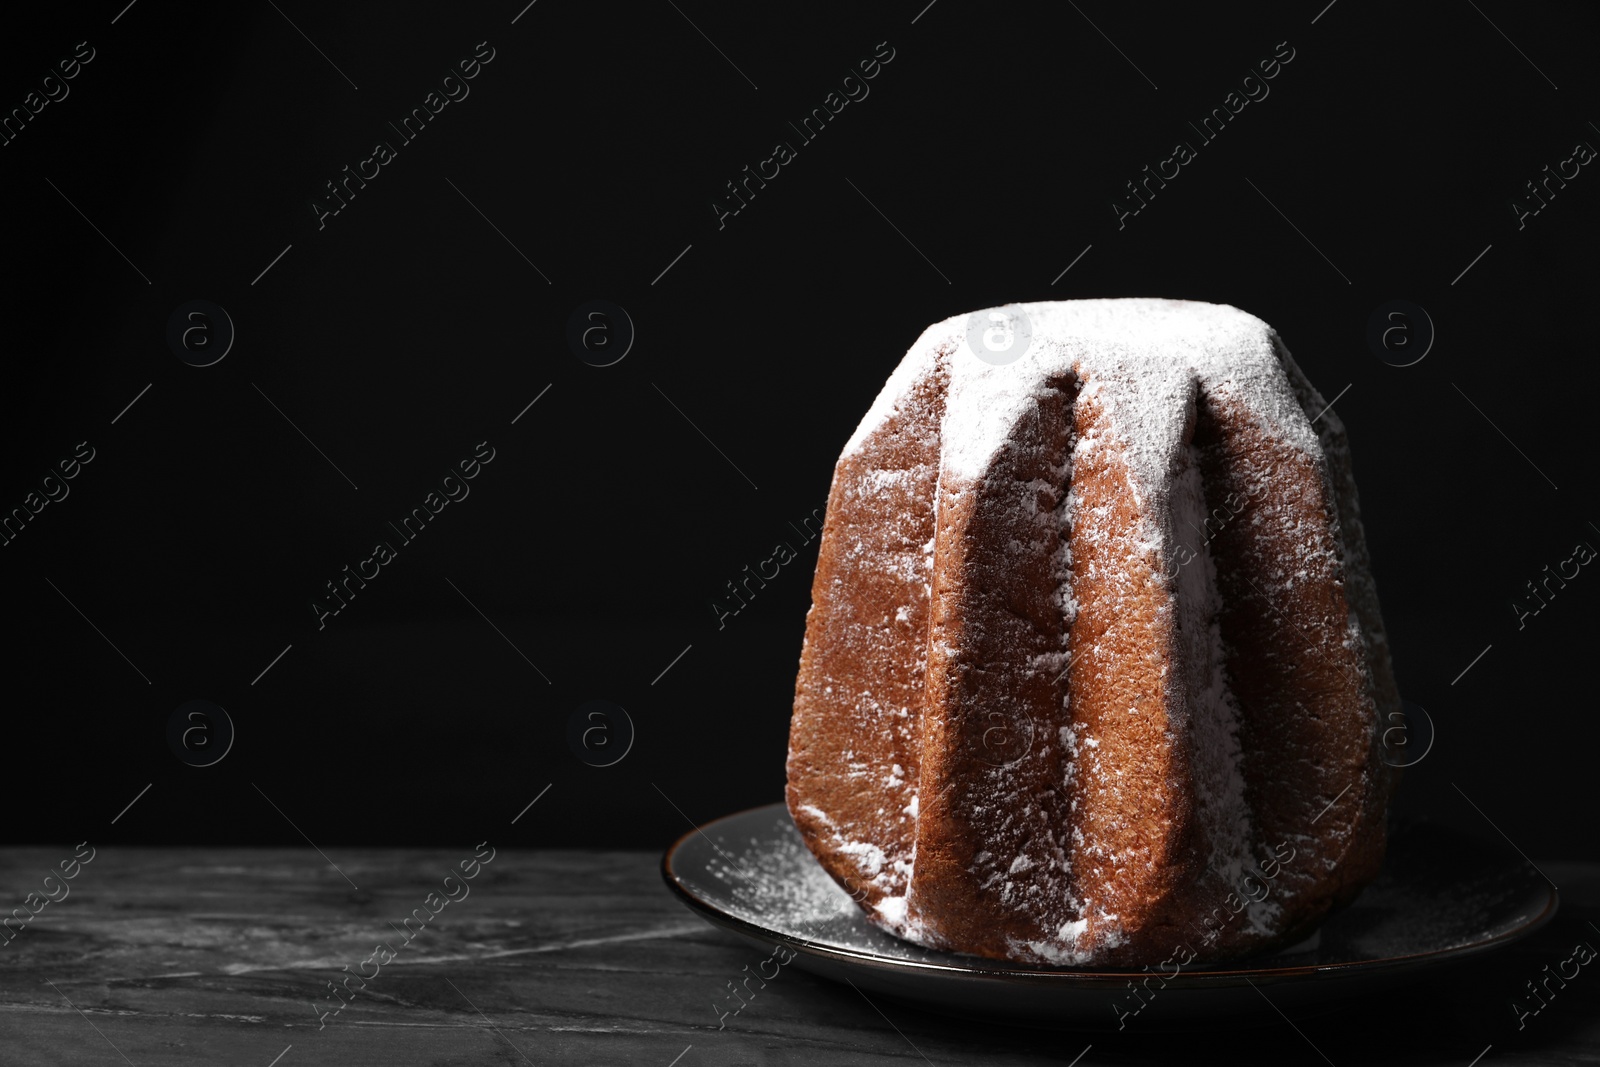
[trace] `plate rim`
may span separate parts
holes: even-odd
[[[791,818],[786,801],[777,801],[721,815],[678,836],[664,852],[658,867],[668,888],[695,913],[713,925],[761,941],[781,943],[828,962],[860,965],[889,972],[914,972],[973,980],[1060,986],[1071,988],[1100,988],[1125,985],[1130,978],[1158,973],[1146,970],[1089,970],[1078,968],[1031,968],[973,955],[971,965],[899,959],[864,950],[827,945],[766,927],[725,911],[695,895],[674,872],[673,859],[690,839],[730,820],[766,812]],[[1303,980],[1390,975],[1454,962],[1497,949],[1530,935],[1552,921],[1559,908],[1559,889],[1547,879],[1545,907],[1521,925],[1486,940],[1431,951],[1377,959],[1268,968],[1234,968],[1226,970],[1179,971],[1165,981],[1162,988],[1212,988]]]

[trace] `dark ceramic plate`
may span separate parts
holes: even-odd
[[[781,802],[723,817],[679,838],[662,859],[663,878],[693,912],[769,953],[777,945],[794,950],[794,964],[822,976],[947,1014],[1076,1029],[1181,1028],[1266,1014],[1310,1015],[1417,977],[1417,973],[1504,945],[1532,932],[1554,917],[1558,901],[1556,889],[1518,857],[1428,823],[1401,828],[1392,835],[1383,872],[1353,903],[1327,919],[1311,938],[1274,954],[1210,967],[1190,966],[1164,982],[1130,987],[1147,972],[1040,967],[925,949],[878,931],[813,859]]]

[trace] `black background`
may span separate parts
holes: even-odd
[[[1590,858],[1596,729],[1590,679],[1600,581],[1585,570],[1519,631],[1511,598],[1584,539],[1597,547],[1593,245],[1600,178],[1585,168],[1520,230],[1509,201],[1581,139],[1600,146],[1594,91],[1597,10],[1580,4],[1305,5],[1003,9],[948,0],[888,5],[566,4],[241,5],[205,11],[117,1],[38,15],[0,38],[0,105],[11,109],[84,39],[96,56],[0,155],[7,216],[1,509],[17,507],[51,465],[87,439],[96,459],[0,553],[0,597],[10,618],[4,703],[6,837],[15,842],[426,844],[481,840],[530,845],[662,846],[695,822],[781,797],[787,724],[816,544],[719,630],[711,600],[825,499],[837,452],[906,348],[928,322],[1010,300],[1146,295],[1230,302],[1274,324],[1341,416],[1352,440],[1367,529],[1402,692],[1432,714],[1438,742],[1407,779],[1400,804],[1549,858]],[[484,439],[497,458],[321,631],[309,603]],[[484,40],[495,58],[343,211],[319,224],[307,203]],[[1120,230],[1109,202],[1285,40],[1295,56],[1225,131]],[[184,365],[164,342],[168,314],[191,298],[225,306],[238,332],[228,358],[206,369]],[[167,716],[194,697],[226,707],[238,739],[216,766],[186,767],[166,745]],[[627,308],[638,338],[618,365],[586,366],[564,340],[572,309],[596,297]],[[1392,298],[1426,307],[1438,338],[1418,365],[1388,366],[1365,343],[1368,315]],[[621,763],[589,767],[567,745],[568,717],[593,698],[626,707],[638,734]],[[884,40],[895,56],[812,144],[790,128]],[[798,157],[720,230],[711,200],[784,139]]]

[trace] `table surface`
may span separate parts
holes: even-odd
[[[1600,948],[1600,864],[1540,863],[1562,892],[1562,911],[1546,928],[1516,945],[1418,978],[1405,989],[1319,1017],[1197,1034],[1056,1032],[961,1022],[786,968],[720,1029],[715,1001],[764,956],[690,914],[663,886],[655,853],[499,850],[469,883],[447,883],[455,901],[440,905],[447,875],[473,849],[335,849],[338,869],[312,849],[101,848],[50,904],[30,895],[73,849],[27,848],[0,853],[0,888],[33,918],[0,949],[0,1065],[307,1065],[635,1064],[686,1067],[714,1064],[1073,1064],[1208,1062],[1333,1064],[1380,1063],[1503,1064],[1594,1064],[1600,1061],[1600,965],[1584,967],[1519,1026],[1511,1001],[1534,1005],[1523,983],[1544,978],[1583,941]],[[336,1015],[329,983],[354,973],[371,976]],[[439,913],[407,943],[395,928],[427,902]],[[379,941],[393,949],[393,959],[368,964]]]

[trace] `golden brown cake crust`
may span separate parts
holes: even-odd
[[[1398,705],[1362,535],[1343,430],[1317,397],[1269,326],[1231,307],[1142,299],[1021,305],[1033,324],[1034,352],[1016,366],[982,366],[962,343],[962,319],[930,326],[892,377],[835,467],[796,690],[788,766],[787,803],[806,844],[879,926],[919,943],[998,958],[1083,965],[1153,965],[1186,944],[1199,959],[1226,959],[1298,934],[1372,878],[1383,855],[1383,814],[1396,775],[1377,758],[1378,718]]]

